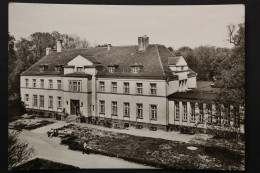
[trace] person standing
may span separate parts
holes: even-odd
[[[83,150],[82,154],[86,153],[89,154],[89,152],[87,148],[87,143],[85,141],[83,145]]]

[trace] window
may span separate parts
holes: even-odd
[[[191,107],[191,122],[195,122],[195,103],[190,103]]]
[[[117,102],[112,101],[112,113],[113,115],[117,115]]]
[[[58,72],[60,72],[60,67],[55,67],[55,71]]]
[[[83,68],[81,67],[77,67],[77,72],[83,72]]]
[[[112,82],[112,92],[115,93],[117,92],[117,82]]]
[[[49,88],[52,89],[53,87],[53,81],[51,80],[49,80]]]
[[[29,94],[25,94],[25,100],[26,102],[29,101]]]
[[[104,100],[100,100],[100,113],[103,113],[104,115],[105,111],[105,101]]]
[[[137,83],[137,94],[142,94],[143,92],[143,84],[141,83]]]
[[[137,118],[143,118],[143,104],[137,104]]]
[[[29,79],[25,79],[25,83],[26,87],[29,87]]]
[[[199,122],[203,122],[204,116],[203,107],[203,103],[199,103]]]
[[[181,66],[181,70],[184,70],[184,66]]]
[[[49,108],[53,108],[53,96],[49,96]]]
[[[179,102],[176,101],[175,104],[175,120],[179,120],[180,115],[179,108]]]
[[[130,103],[124,103],[124,116],[130,116]]]
[[[40,67],[40,72],[43,72],[44,71],[44,67]]]
[[[76,92],[80,92],[81,90],[81,81],[70,81],[69,84],[70,91]]]
[[[114,73],[115,71],[115,67],[109,67],[109,73]]]
[[[57,88],[60,89],[61,89],[62,85],[61,87],[61,80],[57,80]]]
[[[130,83],[126,82],[124,84],[124,93],[129,94],[130,92],[129,84]]]
[[[183,121],[187,121],[187,102],[183,102],[182,106],[183,104]]]
[[[157,117],[157,105],[150,105],[150,107],[151,119],[155,119],[156,121]]]
[[[150,84],[151,94],[152,95],[156,95],[157,93],[156,85],[157,84],[154,83]]]
[[[105,90],[105,82],[101,81],[99,83],[99,88],[100,92],[104,92]]]
[[[42,95],[40,95],[40,107],[44,107],[44,96]]]
[[[44,88],[44,79],[41,79],[41,88]]]
[[[58,108],[61,108],[62,106],[62,98],[61,97],[57,97],[58,99]]]
[[[207,111],[208,119],[208,123],[212,123],[212,107],[209,103],[206,107]]]
[[[33,95],[33,106],[37,106],[38,105],[37,102],[37,95]]]
[[[33,87],[36,88],[36,79],[33,79]]]
[[[131,69],[132,73],[138,73],[140,70],[140,68],[138,67],[132,67]]]

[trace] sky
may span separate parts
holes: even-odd
[[[183,46],[188,46],[192,48],[205,45],[221,47],[232,47],[233,45],[227,42],[227,25],[243,23],[245,19],[245,12],[244,5],[216,5],[162,6],[136,6],[102,5],[41,4],[17,3],[9,3],[9,31],[17,40],[22,37],[28,38],[33,32],[48,32],[57,31],[62,34],[75,34],[89,41],[91,45],[104,44],[112,44],[113,46],[126,45],[137,45],[137,41],[138,36],[148,35],[150,44],[160,44],[177,49]]]

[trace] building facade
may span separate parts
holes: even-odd
[[[135,126],[139,128],[146,127],[154,129],[162,129],[167,130],[170,125],[192,125],[191,117],[192,117],[191,111],[192,105],[188,102],[180,102],[177,109],[177,103],[173,96],[176,93],[185,93],[197,88],[196,73],[189,68],[183,57],[176,57],[164,45],[149,44],[149,37],[144,36],[138,38],[138,45],[136,46],[99,47],[83,49],[62,50],[61,42],[57,40],[57,51],[53,51],[49,48],[46,48],[46,55],[34,65],[21,74],[21,97],[25,104],[27,109],[49,113],[69,114],[70,115],[79,114],[87,119],[87,121],[97,124],[102,124],[109,122],[116,126]],[[175,111],[180,111],[179,116],[180,122]],[[182,106],[185,110],[182,115]]]

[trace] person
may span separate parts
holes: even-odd
[[[52,137],[54,133],[54,130],[52,128],[50,131],[49,137]]]
[[[86,153],[89,154],[87,147],[87,143],[85,142],[84,141],[83,148],[83,153],[82,154]]]

